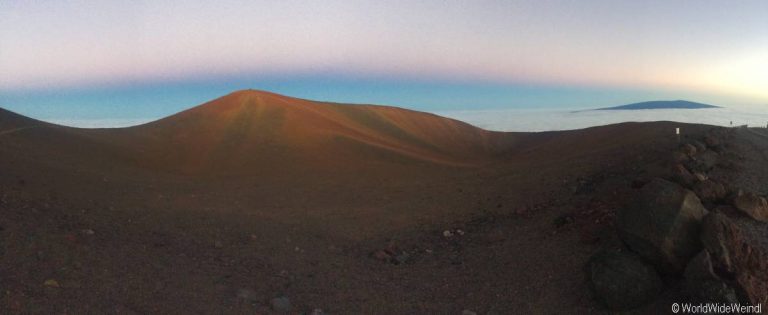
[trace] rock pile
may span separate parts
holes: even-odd
[[[596,253],[586,266],[588,280],[595,295],[606,307],[616,310],[632,309],[652,302],[662,290],[662,277],[669,284],[679,283],[689,297],[702,302],[739,302],[753,305],[768,304],[768,202],[764,197],[747,192],[733,192],[722,182],[710,177],[711,171],[721,165],[726,148],[726,129],[714,129],[701,140],[683,144],[673,155],[674,170],[667,179],[657,178],[649,181],[641,187],[636,199],[617,213],[617,233],[625,248],[619,252],[607,253],[603,251]]]

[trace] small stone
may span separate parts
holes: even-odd
[[[49,287],[59,288],[60,286],[60,285],[57,280],[53,279],[47,279],[49,280],[45,280],[45,281],[43,284],[44,286]]]
[[[398,264],[405,264],[408,260],[410,258],[410,254],[409,254],[406,252],[402,252],[402,253],[394,257],[395,263]]]
[[[96,233],[91,229],[85,229],[81,231],[83,234],[88,235],[93,235]]]
[[[465,235],[465,232],[462,230],[461,229],[457,229],[456,231],[456,235],[457,234],[461,236]]]
[[[258,296],[256,292],[250,289],[239,289],[237,293],[237,297],[247,302],[248,302],[252,303],[257,301],[258,300],[257,296]]]
[[[698,181],[704,181],[708,179],[708,178],[705,174],[698,172],[697,172],[693,174]]]
[[[383,261],[390,261],[392,258],[392,256],[383,250],[378,250],[372,254],[372,258],[373,257],[378,260]]]
[[[453,236],[453,232],[450,231],[450,230],[446,230],[443,232],[443,236],[447,238],[449,238]]]
[[[282,313],[290,313],[293,308],[288,297],[282,296],[271,299],[270,303],[271,307],[275,312]]]
[[[399,250],[395,242],[391,240],[383,250],[388,254],[392,256],[394,256],[398,254],[399,252]]]

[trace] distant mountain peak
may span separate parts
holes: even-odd
[[[604,108],[599,108],[595,110],[631,110],[654,109],[697,109],[718,108],[722,108],[719,106],[712,105],[682,100],[669,100],[663,101],[649,101]]]

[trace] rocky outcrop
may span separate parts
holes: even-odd
[[[758,222],[736,212],[730,212],[718,210],[711,213],[704,218],[702,225],[702,241],[706,249],[712,256],[713,268],[722,272],[733,278],[746,295],[750,303],[768,305],[768,224]]]
[[[614,252],[598,252],[587,265],[590,282],[598,298],[608,307],[617,310],[634,308],[650,302],[657,293],[657,272],[663,273],[674,284],[671,288],[683,288],[695,301],[706,302],[768,304],[768,201],[763,197],[750,193],[730,194],[735,190],[725,185],[730,181],[721,171],[734,162],[725,140],[728,134],[726,129],[712,129],[702,142],[694,140],[680,146],[673,154],[672,173],[668,176],[673,182],[662,179],[633,181],[633,188],[640,188],[637,197],[617,213],[616,227],[619,237],[629,250]]]
[[[652,266],[645,263],[636,255],[625,251],[621,252],[613,251],[602,251],[593,256],[587,264],[587,274],[592,289],[597,299],[610,309],[617,310],[623,310],[635,308],[646,304],[655,299],[661,291],[663,286],[661,279]]]
[[[701,250],[700,234],[700,223],[707,211],[702,205],[698,197],[692,192],[674,183],[661,179],[655,179],[642,188],[637,199],[629,206],[618,213],[617,227],[620,238],[625,242],[630,249],[654,264],[661,271],[668,273],[681,273],[689,260]]]

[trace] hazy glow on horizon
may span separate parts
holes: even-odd
[[[768,99],[768,1],[588,1],[281,1],[184,1],[95,2],[91,1],[0,2],[0,89],[41,88],[111,84],[252,73],[287,75],[307,73],[339,73],[351,75],[562,84],[702,89]]]

